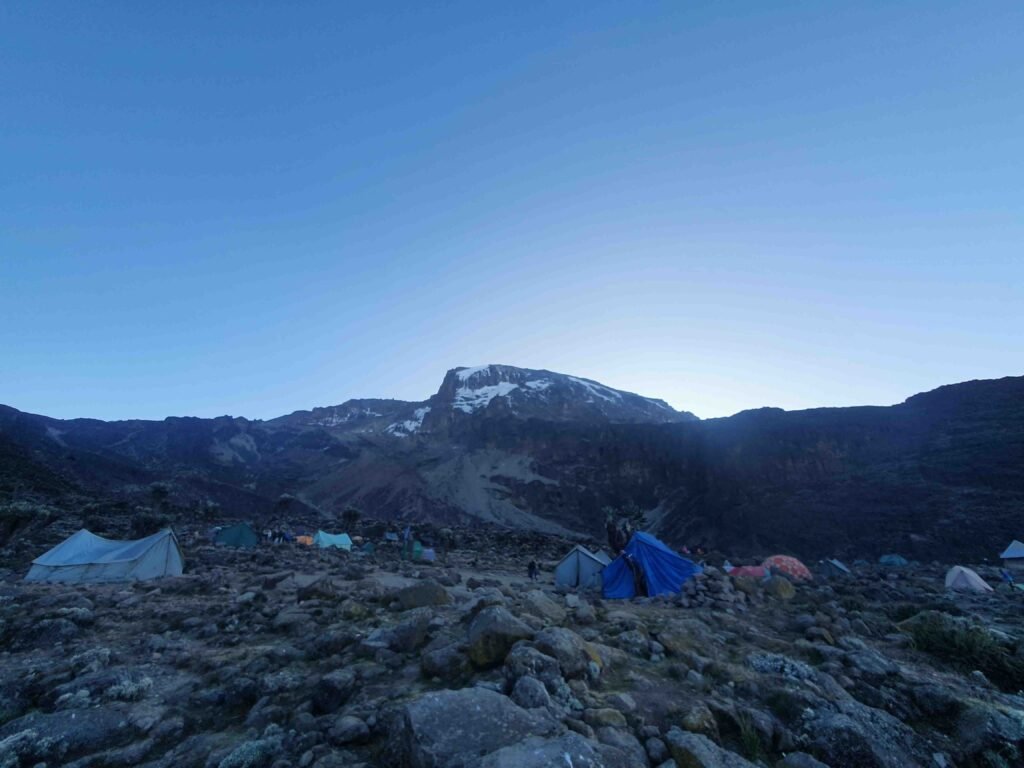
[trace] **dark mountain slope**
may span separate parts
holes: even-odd
[[[167,481],[180,509],[215,500],[229,516],[249,516],[281,512],[280,497],[286,493],[331,515],[351,503],[378,517],[460,522],[483,520],[513,527],[603,534],[604,507],[635,503],[649,511],[653,526],[671,541],[718,545],[731,551],[791,551],[808,555],[838,553],[851,557],[897,550],[919,557],[991,556],[999,545],[1024,534],[1024,378],[967,382],[915,396],[898,406],[821,409],[793,412],[766,408],[703,422],[656,401],[551,372],[488,366],[450,371],[437,394],[423,403],[365,399],[263,422],[234,418],[112,422],[52,419],[0,408],[0,456],[7,497],[30,493],[59,499],[65,489],[106,498],[145,499],[149,482]]]

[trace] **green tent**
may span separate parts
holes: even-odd
[[[215,544],[246,549],[252,549],[256,547],[259,542],[259,536],[248,523],[241,523],[220,529],[214,536],[213,540]]]
[[[325,548],[336,547],[347,551],[351,551],[353,542],[347,533],[335,534],[330,534],[319,529],[313,538],[314,545],[321,548]]]

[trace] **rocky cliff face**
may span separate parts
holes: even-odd
[[[286,512],[282,493],[332,516],[351,503],[378,517],[469,523],[479,521],[556,533],[601,533],[605,507],[636,503],[648,512],[653,528],[670,540],[754,551],[787,550],[805,554],[871,555],[895,549],[925,559],[985,555],[1020,534],[1019,515],[1024,506],[1024,377],[962,383],[918,395],[897,406],[785,411],[764,408],[706,422],[654,400],[563,374],[493,365],[450,370],[435,396],[420,403],[363,399],[261,422],[235,418],[110,422],[50,419],[0,407],[0,499],[40,499],[72,514],[96,500],[133,506],[151,504],[150,483],[167,483],[171,493],[160,505],[173,511],[194,510],[213,499],[227,515],[255,516]]]

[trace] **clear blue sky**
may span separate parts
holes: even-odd
[[[706,417],[769,404],[787,408],[893,402],[943,383],[1024,373],[1024,3],[655,2],[277,3],[7,3],[0,7],[0,403],[60,417],[153,418],[176,415],[268,417],[363,395],[422,400],[435,391],[447,367],[497,362],[569,372],[665,400]]]

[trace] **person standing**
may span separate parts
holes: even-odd
[[[536,560],[531,559],[528,565],[528,574],[531,581],[536,581],[539,576],[539,567]]]

